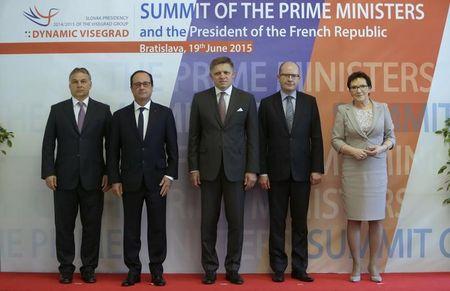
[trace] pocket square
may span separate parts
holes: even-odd
[[[245,111],[241,108],[240,108],[236,111],[238,112],[242,112]]]

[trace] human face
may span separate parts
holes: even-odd
[[[77,72],[72,75],[69,80],[69,86],[71,93],[72,96],[78,100],[81,101],[88,97],[92,84],[89,75],[86,74],[81,72]]]
[[[354,101],[360,103],[365,104],[370,101],[369,100],[369,94],[371,90],[367,84],[366,80],[363,78],[357,78],[350,83],[350,93]]]
[[[292,62],[288,62],[284,64],[283,65],[280,69],[279,75],[277,76],[280,84],[281,90],[286,93],[290,93],[296,91],[298,85],[300,81],[300,75],[298,66],[294,63]]]
[[[210,72],[210,76],[213,81],[214,85],[221,90],[225,90],[231,86],[234,79],[235,75],[234,71],[231,65],[227,63],[222,63],[224,64],[219,64],[213,67],[213,68]]]
[[[143,106],[148,103],[152,94],[153,88],[151,84],[150,77],[145,73],[141,73],[141,72],[134,75],[132,81],[131,90],[133,94],[134,98],[134,99],[139,105]]]

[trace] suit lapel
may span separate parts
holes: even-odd
[[[300,92],[297,91],[296,94],[294,118],[292,128],[292,133],[295,129],[298,122],[299,123],[301,118],[305,116],[306,116],[306,106],[303,104],[305,100]]]
[[[134,133],[137,139],[142,142],[142,140],[138,131],[134,109],[134,103],[131,103],[128,107],[127,113],[128,117],[129,127]]]
[[[223,127],[223,125],[220,118],[218,107],[217,97],[215,93],[215,87],[212,87],[208,93],[208,98],[206,98],[208,104],[207,104],[206,108],[213,108],[211,111],[212,115],[213,113],[213,118],[216,119],[217,123],[222,127]]]
[[[367,133],[368,137],[371,134],[375,127],[376,122],[378,119],[380,117],[382,108],[378,102],[376,102],[372,101],[372,107],[373,117],[372,121],[371,126]]]
[[[86,113],[85,118],[82,129],[81,134],[82,134],[86,127],[89,122],[93,117],[95,115],[96,107],[95,100],[94,103],[92,99],[90,99],[89,102]]]
[[[367,137],[361,129],[358,122],[357,122],[354,110],[352,104],[347,104],[345,108],[347,117],[351,124],[353,128],[357,131],[359,135],[363,137]]]
[[[231,94],[229,102],[225,120],[225,124],[227,124],[234,113],[237,112],[239,103],[239,94],[235,88],[233,91],[232,89],[232,94]]]
[[[74,112],[72,99],[68,99],[64,105],[65,115],[66,116],[69,118],[69,121],[72,126],[73,130],[75,130],[76,133],[80,134],[78,130],[78,127],[76,123],[75,114]]]
[[[279,91],[278,94],[275,96],[274,97],[273,104],[275,112],[275,114],[279,117],[280,121],[284,126],[283,127],[286,133],[287,132],[289,135],[289,130],[287,126],[286,118],[283,107],[281,98],[281,94]]]
[[[153,126],[157,119],[158,110],[157,109],[153,102],[151,102],[149,110],[148,121],[146,132],[144,140],[145,141],[149,138],[152,126]]]

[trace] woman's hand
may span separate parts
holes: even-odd
[[[387,150],[387,146],[385,145],[371,145],[373,146],[369,146],[367,150],[364,151],[370,156],[375,156],[386,151]]]
[[[354,158],[358,160],[362,160],[366,159],[368,155],[366,150],[362,149],[354,148],[351,149],[351,154]]]

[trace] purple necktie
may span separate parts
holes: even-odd
[[[222,124],[226,123],[225,122],[226,114],[226,106],[225,102],[224,97],[226,93],[224,92],[220,92],[220,94],[218,106],[219,113]]]
[[[80,134],[81,132],[83,127],[85,116],[86,115],[84,107],[86,105],[82,102],[78,102],[78,104],[80,108],[78,115],[78,123],[77,123]]]

